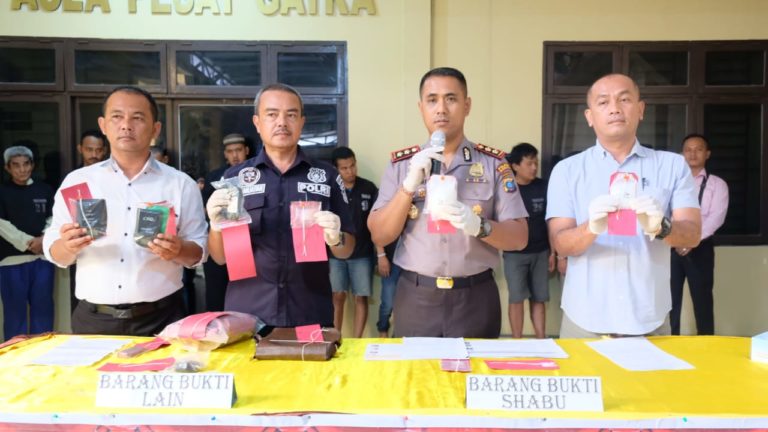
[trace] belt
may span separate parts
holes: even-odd
[[[474,275],[462,277],[434,277],[422,275],[411,271],[402,270],[400,277],[403,277],[416,285],[444,289],[452,289],[471,288],[471,287],[494,279],[493,271],[490,269]]]
[[[85,300],[80,301],[88,308],[90,312],[100,314],[109,315],[117,319],[130,319],[145,315],[160,310],[173,304],[177,301],[176,297],[181,294],[181,289],[172,294],[154,302],[144,302],[129,304],[112,305],[96,304],[91,303]]]

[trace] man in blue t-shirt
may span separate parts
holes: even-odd
[[[545,218],[547,189],[547,182],[537,177],[538,167],[538,150],[530,143],[521,143],[513,147],[507,158],[515,175],[515,179],[528,214],[528,245],[520,251],[504,251],[503,256],[505,275],[509,292],[508,303],[508,314],[513,338],[522,338],[524,315],[524,301],[529,300],[530,315],[536,338],[545,338],[546,303],[549,299],[548,273],[554,271],[556,259],[554,249],[550,248]],[[564,273],[566,260],[558,260],[558,270]]]

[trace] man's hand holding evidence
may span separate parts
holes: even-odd
[[[444,150],[444,146],[438,146],[436,147],[430,147],[422,150],[412,157],[410,161],[407,174],[402,184],[404,191],[411,193],[415,192],[418,187],[430,173],[431,165],[433,159],[443,162],[444,158],[441,152]]]
[[[439,206],[433,215],[437,219],[449,221],[455,228],[463,230],[467,235],[475,237],[480,233],[481,227],[481,218],[473,212],[471,208],[462,202],[456,201],[449,204],[443,204]]]
[[[228,205],[230,201],[230,194],[229,189],[225,188],[215,190],[208,200],[206,206],[206,210],[210,221],[212,222],[216,220],[219,215]],[[211,229],[215,231],[220,231],[220,230],[215,223],[211,223]]]
[[[73,256],[75,256],[83,249],[93,242],[93,238],[87,234],[87,230],[79,226],[79,224],[73,223],[69,223],[67,224],[63,224],[60,228],[60,238],[63,243],[63,247],[65,251]]]
[[[630,208],[636,212],[638,222],[646,235],[653,239],[657,233],[661,230],[661,226],[664,215],[664,212],[659,202],[652,197],[647,195],[643,195],[635,198],[630,202]]]
[[[314,214],[315,221],[319,226],[323,228],[324,239],[327,245],[332,246],[330,247],[338,246],[341,241],[340,227],[341,227],[339,216],[329,211],[319,211]]]
[[[617,197],[606,194],[595,197],[590,203],[588,208],[589,216],[589,231],[598,236],[607,230],[608,222],[608,214],[617,211],[621,200]]]
[[[168,261],[174,259],[179,256],[182,246],[182,241],[179,237],[161,234],[158,234],[158,236],[147,244],[150,251],[164,260]]]

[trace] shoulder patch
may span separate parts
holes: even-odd
[[[420,151],[419,145],[410,147],[395,151],[391,153],[391,161],[392,163],[407,159],[411,157]]]
[[[513,177],[503,178],[503,187],[505,191],[505,192],[510,193],[514,192],[517,190],[517,186],[515,181]]]
[[[504,178],[509,177],[514,177],[514,174],[510,166],[507,162],[505,162],[496,167],[496,171],[498,172],[500,176]]]
[[[475,149],[480,152],[500,160],[505,158],[505,152],[488,146],[479,143],[475,145]]]

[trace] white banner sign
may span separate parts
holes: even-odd
[[[98,378],[96,397],[96,406],[103,407],[138,408],[165,408],[172,407],[195,408],[231,408],[236,398],[234,382],[234,375],[230,373],[127,373],[101,372]]]
[[[515,411],[603,411],[601,377],[540,376],[480,375],[471,374],[466,377],[466,407],[470,409],[495,409]]]

